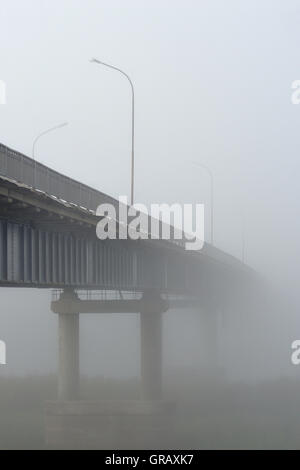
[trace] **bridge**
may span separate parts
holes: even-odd
[[[140,315],[141,333],[141,396],[144,403],[162,403],[162,337],[161,326],[163,313],[172,307],[195,308],[203,310],[208,320],[207,335],[210,335],[213,352],[215,337],[215,321],[217,312],[240,308],[241,304],[237,300],[249,280],[249,271],[238,260],[207,244],[198,252],[187,252],[180,240],[99,240],[96,236],[96,226],[99,219],[96,215],[96,209],[100,203],[112,203],[117,209],[118,201],[113,198],[67,176],[61,174],[4,145],[0,145],[0,287],[33,287],[53,290],[52,311],[59,316],[59,336],[58,402],[53,405],[49,413],[51,417],[61,415],[64,402],[64,414],[72,414],[69,405],[79,400],[79,315],[90,313],[136,313]]]

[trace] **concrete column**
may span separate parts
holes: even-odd
[[[140,317],[141,327],[141,392],[143,400],[160,400],[162,397],[162,313],[141,313]]]
[[[64,401],[77,399],[79,394],[79,314],[69,313],[58,313],[58,328],[59,350],[58,361],[59,359],[58,370],[58,399]],[[74,298],[75,293],[69,292],[64,292],[61,297],[67,304],[69,298]]]
[[[162,397],[162,313],[168,310],[169,306],[167,301],[163,300],[157,292],[153,291],[144,292],[143,299],[143,307],[140,314],[141,336],[141,395],[143,400],[160,400]]]

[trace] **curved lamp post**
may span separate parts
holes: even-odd
[[[129,82],[131,88],[132,96],[132,110],[131,115],[132,113],[131,119],[132,129],[131,137],[132,142],[131,161],[131,205],[135,204],[134,203],[134,163],[135,165],[134,156],[134,148],[135,126],[135,121],[134,123],[135,115],[135,106],[134,87],[132,81],[128,75],[127,73],[117,67],[114,66],[101,61],[95,58],[91,58],[90,62],[99,64],[107,67],[117,71],[119,72],[126,77]]]
[[[34,161],[35,162],[34,167],[34,188],[36,185],[36,168],[35,149],[36,145],[39,139],[46,134],[47,134],[55,130],[59,129],[68,125],[68,122],[64,122],[60,124],[59,124],[48,129],[42,132],[34,139],[32,149],[32,158]]]
[[[60,124],[52,127],[42,132],[34,139],[32,149],[32,157],[35,161],[35,148],[38,140],[43,136],[57,129],[64,127],[68,125],[68,122],[64,122]]]

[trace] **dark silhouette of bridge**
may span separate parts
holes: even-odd
[[[79,399],[79,313],[135,312],[141,315],[141,389],[144,402],[151,403],[153,408],[141,411],[139,403],[136,412],[148,415],[155,412],[153,406],[162,400],[162,335],[161,330],[162,314],[171,306],[201,308],[211,321],[207,330],[212,350],[211,357],[214,358],[215,340],[215,320],[218,310],[237,308],[235,303],[250,275],[244,265],[232,257],[207,244],[198,252],[187,252],[180,240],[99,240],[96,236],[96,227],[98,220],[96,209],[100,203],[112,203],[117,209],[118,201],[107,195],[57,172],[5,146],[0,144],[0,286],[31,287],[56,289],[59,293],[52,301],[52,310],[59,315],[59,358],[58,395],[60,406],[56,402],[48,409],[50,428],[56,430],[49,436],[58,435],[56,417],[64,414],[69,417],[74,411],[70,411],[70,402]],[[99,414],[122,413],[114,409],[115,403],[109,411],[98,406],[94,411]],[[81,401],[79,415],[85,414],[91,405],[84,406]],[[82,291],[103,293],[91,298],[88,294],[82,295]],[[66,407],[62,411],[62,402]]]

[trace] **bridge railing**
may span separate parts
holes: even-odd
[[[0,175],[13,179],[18,182],[39,190],[63,200],[91,210],[95,210],[100,203],[109,202],[115,205],[118,202],[113,198],[90,187],[64,175],[20,153],[0,144]]]
[[[80,207],[95,211],[100,204],[105,203],[110,203],[115,207],[118,219],[118,201],[110,196],[105,194],[60,173],[32,159],[21,153],[0,144],[0,175],[7,177],[21,183],[67,202],[75,204]],[[171,240],[168,240],[174,245],[183,246],[184,240],[176,240],[173,236],[174,229],[171,225]],[[149,215],[149,227],[151,219]]]

